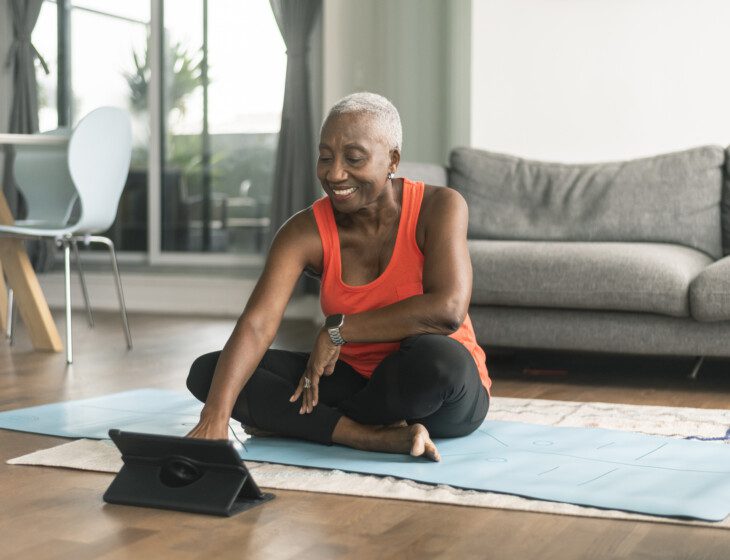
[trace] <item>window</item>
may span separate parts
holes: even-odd
[[[50,76],[38,71],[41,131],[57,128],[59,120],[58,91],[67,82],[71,126],[96,107],[110,105],[126,108],[132,116],[134,145],[131,168],[114,225],[107,233],[122,253],[143,255],[149,262],[219,263],[240,262],[239,256],[264,254],[286,67],[286,50],[267,0],[127,0],[113,3],[106,0],[71,0],[65,26],[59,24],[57,2],[45,0],[33,34],[33,42],[49,64]],[[58,45],[65,42],[58,34],[70,34],[68,64],[59,66]],[[153,45],[162,45],[156,57]]]
[[[269,222],[270,196],[283,97],[286,62],[285,47],[267,0],[215,0],[167,0],[164,8],[163,65],[163,125],[164,144],[161,219],[162,226],[161,251],[263,253]]]
[[[57,29],[57,9],[55,3],[45,1],[42,5],[36,25],[33,31],[32,40],[33,44],[42,55],[49,69],[49,74],[45,74],[39,62],[36,60],[36,73],[38,85],[39,129],[43,132],[56,129],[58,125],[57,102],[57,87],[58,77],[57,46],[58,42]]]

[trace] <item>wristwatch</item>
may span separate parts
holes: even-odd
[[[346,342],[341,335],[340,330],[344,323],[344,314],[334,314],[327,317],[325,321],[325,327],[333,344],[340,346],[344,345]]]

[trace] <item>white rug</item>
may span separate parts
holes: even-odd
[[[713,523],[659,517],[538,500],[498,493],[459,489],[444,485],[435,486],[394,478],[264,463],[245,462],[258,485],[266,488],[306,491],[431,502],[457,505],[521,510],[557,514],[674,523],[730,529],[730,516],[721,522]],[[690,436],[709,440],[718,445],[730,443],[730,410],[703,409],[541,400],[493,397],[488,415],[489,419],[571,427],[598,427],[680,438]],[[115,473],[123,466],[120,455],[111,442],[82,439],[9,460],[8,464],[52,466]]]

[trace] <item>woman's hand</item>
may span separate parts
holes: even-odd
[[[303,395],[302,405],[300,409],[300,414],[307,413],[311,413],[314,407],[318,402],[319,393],[318,388],[320,377],[323,375],[331,375],[334,371],[335,366],[340,352],[340,347],[332,343],[328,333],[323,327],[319,333],[316,340],[305,371],[295,392],[290,399],[290,402],[294,402],[298,399],[300,395]],[[308,389],[304,389],[305,379],[309,379],[311,385]]]
[[[188,433],[186,437],[202,439],[228,439],[228,421],[222,417],[213,418],[207,415],[203,412],[197,425]]]

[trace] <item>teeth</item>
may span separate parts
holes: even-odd
[[[346,196],[354,192],[355,192],[356,188],[348,188],[350,189],[346,189],[334,190],[334,193],[339,196]]]

